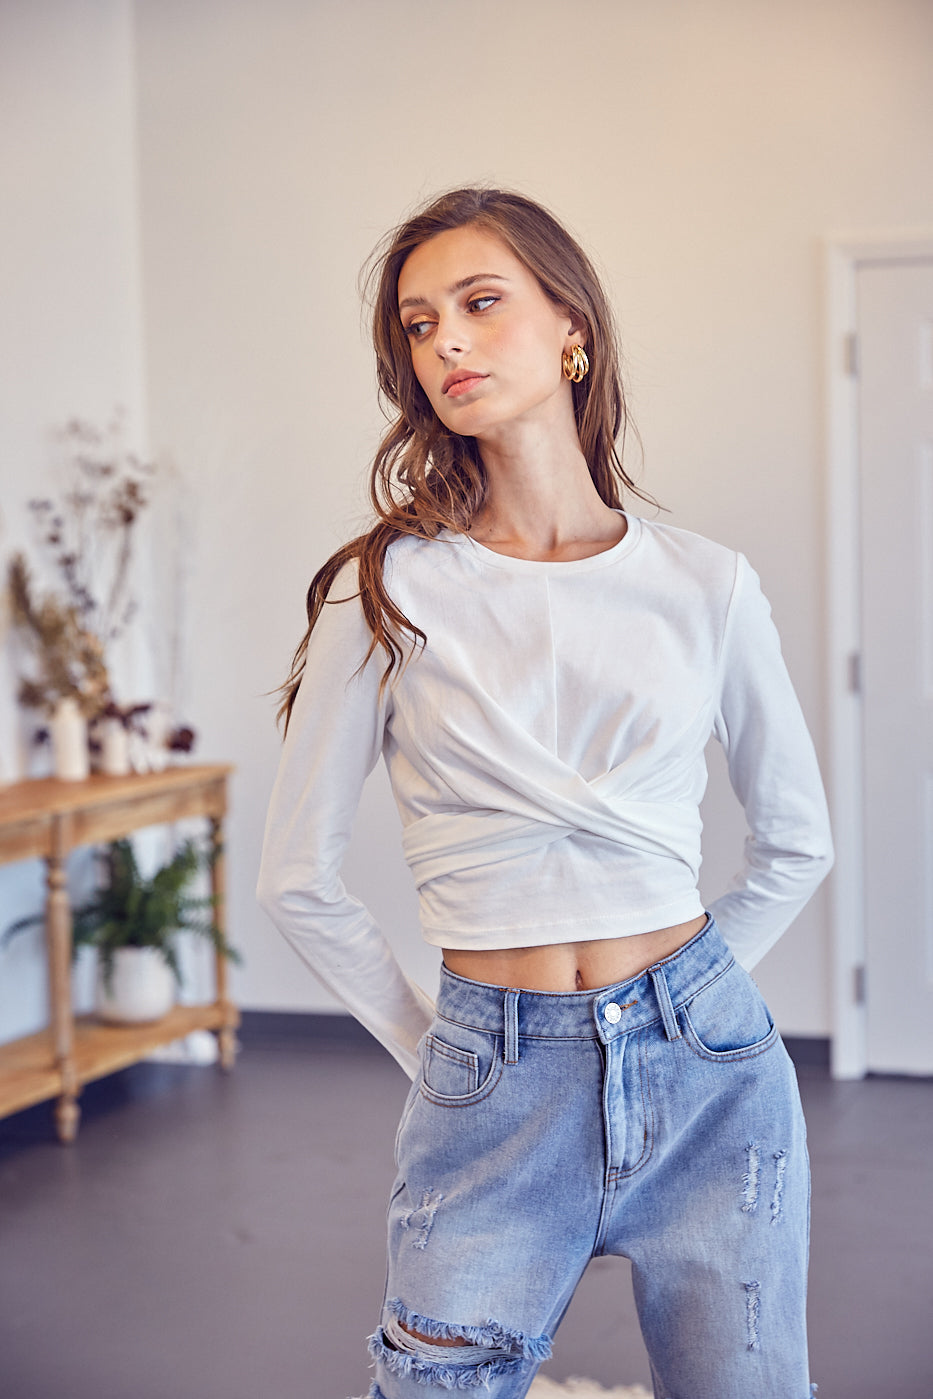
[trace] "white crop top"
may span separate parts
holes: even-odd
[[[418,887],[422,930],[428,942],[451,948],[495,949],[632,935],[684,922],[704,912],[697,889],[706,742],[714,732],[727,754],[730,777],[749,822],[744,867],[710,909],[738,960],[748,969],[768,950],[801,909],[832,863],[828,816],[816,759],[757,577],[744,557],[689,532],[631,517],[621,543],[588,559],[566,562],[530,561],[497,554],[462,534],[393,543],[384,572],[388,590],[404,614],[425,632],[428,641],[378,697],[386,656],[380,647],[360,671],[371,638],[355,593],[355,568],[344,569],[334,589],[312,634],[268,815],[258,894],[265,910],[326,986],[385,1044],[411,1076],[416,1046],[432,1015],[429,997],[405,978],[379,928],[341,883],[340,870],[364,780],[382,752],[402,820],[404,851]]]

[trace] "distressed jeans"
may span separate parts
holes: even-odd
[[[711,922],[682,949],[631,981],[594,991],[554,994],[488,986],[442,971],[436,1018],[421,1045],[421,1077],[413,1084],[397,1131],[397,1174],[388,1212],[388,1283],[381,1325],[369,1342],[376,1369],[369,1399],[448,1399],[452,1391],[473,1390],[492,1399],[521,1399],[526,1393],[590,1258],[622,1254],[632,1262],[636,1306],[651,1365],[656,1399],[806,1399],[810,1395],[805,1320],[810,1185],[805,1134],[794,1070],[759,992]]]

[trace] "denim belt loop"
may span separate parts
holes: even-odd
[[[510,989],[505,992],[504,1001],[504,1034],[503,1057],[505,1064],[515,1064],[519,1061],[518,1033],[518,1004],[520,992],[516,989]]]
[[[662,965],[649,969],[662,1017],[666,1036],[670,1042],[681,1038],[681,1031],[674,1010],[665,974]]]

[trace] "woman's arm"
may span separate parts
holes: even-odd
[[[720,665],[720,701],[714,730],[726,753],[731,784],[744,808],[749,827],[744,864],[726,892],[709,908],[739,962],[749,970],[781,935],[804,906],[832,865],[833,853],[826,801],[813,744],[781,654],[780,642],[757,576],[741,554],[726,626]]]
[[[391,704],[388,688],[380,699],[378,682],[384,665],[379,651],[359,670],[371,638],[356,593],[355,569],[346,568],[336,580],[329,597],[349,600],[326,603],[311,635],[303,677],[295,701],[268,813],[257,895],[261,906],[321,981],[381,1041],[411,1078],[416,1072],[416,1045],[430,1022],[433,1006],[424,992],[405,977],[385,937],[365,907],[348,893],[339,875],[363,785],[379,757]]]

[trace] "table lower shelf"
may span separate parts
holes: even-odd
[[[83,1084],[135,1063],[160,1046],[181,1038],[198,1029],[233,1029],[239,1024],[239,1014],[231,1004],[210,1003],[195,1005],[178,1005],[158,1021],[145,1024],[111,1025],[90,1016],[78,1017],[74,1023],[74,1063],[77,1080]],[[62,1078],[55,1064],[52,1032],[46,1030],[0,1046],[0,1118],[62,1093]]]

